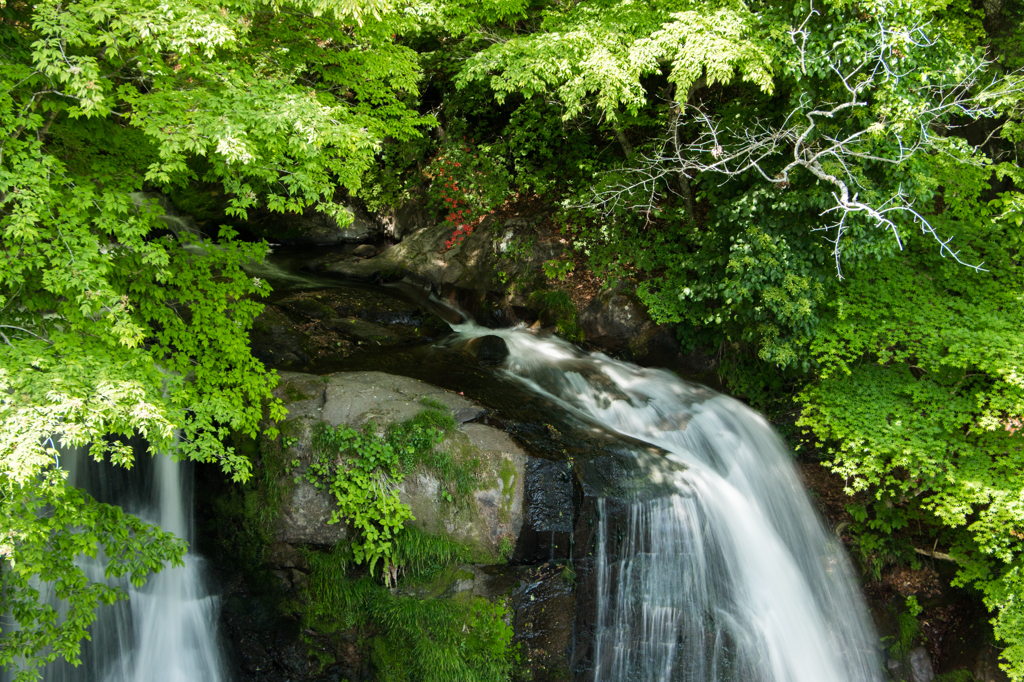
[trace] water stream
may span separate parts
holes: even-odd
[[[62,663],[48,665],[44,670],[45,682],[219,682],[227,678],[217,639],[218,600],[207,589],[201,557],[189,551],[182,567],[169,567],[152,576],[143,587],[135,587],[126,579],[104,579],[104,558],[78,560],[90,580],[116,585],[126,590],[129,599],[98,609],[96,622],[89,628],[92,642],[83,647],[82,665],[76,668]],[[150,459],[137,448],[136,464],[132,471],[93,461],[83,450],[62,458],[72,485],[83,488],[101,502],[118,504],[125,510],[188,541],[193,541],[191,467],[162,454]]]
[[[590,355],[555,337],[544,338],[522,329],[490,330],[468,323],[455,327],[463,338],[495,334],[505,339],[511,353],[504,366],[505,374],[585,420],[668,452],[660,466],[656,458],[637,459],[651,490],[639,489],[614,529],[604,500],[599,500],[596,562],[597,618],[592,678],[598,682],[863,682],[880,680],[877,640],[843,551],[824,529],[798,479],[788,451],[763,418],[736,401],[688,383],[665,370],[645,369],[595,353]]]

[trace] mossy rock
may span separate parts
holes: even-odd
[[[470,463],[475,473],[468,498],[460,501],[445,495],[451,482],[441,480],[439,474],[422,466],[407,474],[399,485],[401,501],[409,505],[415,520],[410,523],[423,532],[441,534],[469,546],[481,562],[498,562],[507,557],[509,547],[515,545],[523,523],[523,505],[526,456],[507,434],[492,427],[472,423],[452,425],[453,430],[439,447],[453,464],[449,469],[464,477]],[[283,372],[275,395],[288,402],[289,416],[282,429],[297,429],[287,435],[291,455],[304,463],[310,461],[313,425],[321,420],[331,427],[345,426],[362,427],[371,424],[382,435],[390,426],[408,421],[426,410],[446,410],[473,409],[473,403],[460,395],[412,379],[375,372],[345,372],[322,377]],[[334,503],[325,491],[315,496],[299,484],[286,506],[285,534],[323,539],[328,531],[322,527],[326,510]],[[303,518],[314,518],[316,531]]]
[[[309,295],[299,295],[278,301],[276,305],[287,312],[291,316],[320,320],[329,320],[339,317],[333,307]]]

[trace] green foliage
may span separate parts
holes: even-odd
[[[575,262],[571,260],[550,260],[544,262],[542,266],[546,277],[553,280],[565,280],[575,268]]]
[[[0,530],[17,573],[6,574],[0,607],[18,623],[0,638],[0,661],[23,667],[22,680],[45,658],[77,658],[78,644],[96,601],[121,597],[87,581],[73,560],[77,553],[122,557],[134,579],[180,556],[181,545],[148,525],[99,507],[66,488],[56,448],[92,445],[92,455],[129,467],[132,453],[111,436],[145,435],[151,450],[217,464],[237,482],[248,478],[251,465],[225,439],[230,430],[254,438],[261,418],[282,419],[285,409],[269,394],[277,379],[250,355],[247,335],[267,285],[244,274],[241,265],[263,258],[265,245],[239,243],[227,226],[195,245],[189,235],[168,235],[159,206],[137,194],[142,190],[176,194],[194,181],[223,197],[223,211],[242,219],[252,210],[298,211],[313,206],[332,214],[338,184],[355,190],[380,138],[409,139],[427,121],[402,99],[417,88],[417,55],[395,39],[412,23],[379,1],[294,0],[281,3],[95,0],[28,3],[16,0],[0,7],[0,440]],[[31,578],[58,583],[72,618],[42,620]],[[79,532],[95,516],[97,532]]]
[[[822,367],[821,378],[801,393],[804,409],[800,423],[829,444],[833,469],[846,479],[851,490],[868,490],[876,501],[864,516],[879,537],[913,518],[931,518],[951,530],[945,534],[961,567],[959,582],[982,588],[989,607],[999,610],[995,628],[1009,645],[1003,656],[1015,667],[1021,661],[1016,592],[1022,518],[1015,501],[1022,486],[1018,428],[1024,418],[1024,387],[1020,380],[1023,281],[1018,266],[1021,242],[1019,229],[989,219],[995,208],[980,198],[979,182],[970,186],[962,169],[957,178],[941,175],[942,167],[934,169],[937,181],[947,181],[947,211],[937,218],[969,256],[985,262],[989,272],[972,273],[941,257],[922,240],[907,241],[899,258],[866,261],[854,268],[840,295],[829,304],[834,313],[811,346]]]
[[[544,13],[540,30],[499,42],[470,57],[457,80],[461,88],[479,80],[487,81],[499,102],[515,93],[529,98],[548,93],[556,95],[564,108],[565,120],[581,114],[594,94],[597,107],[612,120],[623,110],[635,115],[648,101],[643,80],[668,66],[668,81],[684,93],[702,76],[710,83],[733,81],[737,73],[766,91],[773,89],[772,74],[776,48],[763,37],[758,16],[741,4],[719,3],[700,5],[686,1],[657,3],[605,2],[580,3],[568,8],[553,6]]]
[[[474,557],[472,551],[464,545],[445,536],[428,534],[412,526],[407,526],[395,537],[395,546],[392,557],[394,564],[401,567],[401,573],[407,580],[424,580],[432,578],[440,572],[454,564],[470,562]]]
[[[889,647],[889,655],[897,659],[904,659],[922,635],[918,618],[923,608],[918,604],[916,597],[910,596],[906,598],[904,607],[895,615],[897,634]]]
[[[499,556],[506,561],[510,560],[515,550],[515,546],[511,538],[507,535],[501,537],[499,545]]]
[[[852,545],[855,553],[866,573],[874,580],[880,580],[883,572],[886,568],[908,562],[914,558],[913,548],[908,546],[897,535],[909,526],[911,520],[921,521],[922,515],[917,511],[895,503],[893,499],[886,497],[874,500],[867,504],[852,504],[847,506],[847,510],[853,519],[849,531],[853,537]]]
[[[563,120],[563,108],[544,97],[536,96],[525,101],[512,112],[501,135],[507,150],[508,162],[516,185],[521,191],[553,196],[577,186],[590,186],[601,155],[601,147],[593,144],[590,130],[579,122]]]
[[[88,580],[74,561],[77,556],[96,557],[101,550],[107,558],[106,574],[111,577],[126,577],[137,586],[144,583],[152,571],[160,570],[165,564],[180,565],[187,548],[183,541],[110,505],[98,503],[84,492],[64,486],[64,470],[49,471],[21,487],[21,495],[8,497],[3,506],[7,527],[32,527],[33,542],[8,534],[0,546],[5,565],[0,581],[4,596],[3,607],[21,627],[5,633],[0,656],[0,665],[9,670],[28,664],[15,678],[25,680],[38,676],[35,666],[62,658],[73,663],[80,663],[81,644],[98,606],[111,604],[125,596],[123,589]],[[68,605],[67,609],[58,610],[42,600],[40,583],[49,584],[55,597]]]
[[[328,523],[347,522],[357,534],[351,545],[355,563],[368,563],[371,574],[379,560],[382,564],[382,571],[387,572],[392,564],[393,538],[407,520],[413,519],[410,508],[399,500],[397,485],[403,478],[399,457],[392,445],[372,433],[362,433],[344,425],[333,430],[320,421],[314,436],[313,459],[303,476],[319,490],[325,490],[334,496],[336,507]]]
[[[558,332],[563,338],[576,343],[581,343],[584,339],[584,332],[578,320],[578,315],[576,307],[566,292],[559,290],[540,290],[532,293],[528,300],[531,305],[541,309],[543,317],[547,320],[548,324],[555,324]]]

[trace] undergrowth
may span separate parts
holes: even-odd
[[[213,509],[216,526],[214,531],[223,554],[243,571],[250,580],[258,580],[259,567],[263,564],[265,548],[273,541],[274,528],[285,492],[279,482],[286,471],[286,465],[280,441],[262,436],[257,440],[233,434],[232,443],[236,450],[259,464],[253,468],[253,477],[245,484],[231,484],[224,493],[214,498]]]
[[[472,550],[463,544],[444,536],[429,534],[410,526],[403,529],[397,537],[392,558],[395,564],[400,567],[405,578],[412,580],[427,580],[454,564],[472,562],[476,558]]]
[[[368,646],[376,679],[386,682],[503,682],[508,679],[518,657],[512,643],[513,629],[509,624],[506,606],[475,597],[456,600],[437,600],[395,595],[369,577],[351,581],[345,576],[352,560],[343,548],[330,552],[310,552],[307,557],[312,571],[300,614],[304,631],[326,635],[355,628]],[[307,634],[308,643],[313,646],[316,642]]]

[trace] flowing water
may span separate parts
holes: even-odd
[[[511,351],[503,369],[510,376],[584,420],[665,450],[664,459],[638,458],[636,466],[651,486],[639,488],[618,523],[609,517],[607,501],[598,501],[596,574],[597,618],[592,678],[598,682],[865,682],[881,679],[875,636],[843,551],[825,531],[800,484],[785,446],[761,417],[738,402],[685,382],[666,370],[645,369],[598,354],[586,354],[558,338],[543,338],[522,329],[492,330],[465,323],[455,328],[464,338],[491,334],[503,337]]]
[[[83,646],[83,664],[77,668],[66,664],[52,664],[43,669],[46,682],[219,682],[226,677],[217,640],[218,600],[205,589],[202,559],[190,551],[185,557],[183,566],[165,569],[151,577],[143,587],[132,586],[127,580],[105,580],[103,559],[81,559],[80,564],[90,579],[120,586],[128,593],[128,600],[98,609],[96,622],[90,627],[91,642]],[[95,462],[82,451],[61,459],[69,471],[69,482],[88,491],[99,501],[118,504],[127,511],[188,541],[193,540],[191,477],[190,467],[163,455],[150,459],[137,449],[137,464],[131,471]]]

